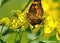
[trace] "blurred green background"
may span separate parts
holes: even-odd
[[[15,10],[23,10],[25,6],[26,6],[29,1],[30,0],[4,0],[4,2],[0,7],[0,18],[4,17],[8,16],[7,17],[11,18],[12,16],[12,12]]]

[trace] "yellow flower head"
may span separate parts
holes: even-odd
[[[28,25],[27,21],[23,26],[22,24],[21,30],[24,31],[27,29]]]
[[[21,27],[22,25],[21,30],[23,31],[27,29],[25,28],[27,28],[29,23],[28,22],[26,15],[27,14],[23,12],[23,13],[20,14],[18,18],[18,19],[20,22]]]
[[[21,10],[16,10],[15,13],[16,13],[15,16],[19,18],[14,18],[12,23],[11,26],[12,24],[11,28],[16,29],[20,27],[21,25],[21,30],[23,31],[27,28],[28,24],[28,22],[26,18],[26,13],[24,12],[19,11]]]
[[[18,19],[20,23],[20,25],[24,24],[27,20],[26,17],[26,13],[24,11],[23,14],[20,10],[16,10],[15,12],[18,17]]]
[[[52,0],[42,0],[42,6],[44,10],[44,11],[48,13],[50,9],[52,12],[52,10],[57,8],[59,5],[57,2],[53,2]]]
[[[16,10],[14,13],[14,16],[17,17],[22,13],[20,10]]]
[[[35,25],[35,29],[31,24],[30,26],[30,30],[31,28],[32,33],[35,33],[33,34],[37,33],[41,26],[39,25]]]
[[[55,26],[55,22],[53,21],[52,17],[48,16],[45,21],[44,32],[45,33],[50,33],[54,30]]]
[[[11,24],[11,25],[10,29],[11,27],[14,31],[15,30],[20,26],[18,24],[19,22],[17,18],[14,18]]]
[[[19,25],[22,25],[26,23],[27,21],[28,23],[26,15],[24,12],[20,14],[18,18],[18,20],[19,20],[21,24]]]
[[[52,17],[48,16],[46,19],[46,21],[47,25],[51,27],[55,27],[55,23]]]
[[[6,26],[10,25],[10,19],[8,17],[4,17],[3,19],[2,17],[1,24]]]
[[[19,14],[23,13],[19,10],[16,10],[17,15],[18,14]]]
[[[48,33],[48,34],[52,32],[54,29],[55,28],[51,27],[45,26],[44,29],[44,33]]]

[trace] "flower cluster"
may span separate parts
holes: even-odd
[[[60,24],[59,19],[60,21],[59,17],[58,19],[59,11],[58,12],[57,8],[59,5],[59,3],[57,2],[51,1],[53,0],[47,0],[49,1],[45,0],[42,0],[42,4],[44,11],[44,19],[45,17],[44,24],[45,22],[44,27],[44,34],[48,34],[47,35],[51,33],[55,30],[56,30],[56,39],[59,40],[60,40],[59,36],[60,38],[60,26],[59,28]]]
[[[10,24],[10,19],[7,17],[5,17],[0,20],[0,25],[7,26]]]
[[[45,22],[44,27],[44,33],[50,33],[54,30],[55,26],[55,22],[53,20],[49,15],[44,22]]]
[[[11,28],[13,28],[15,30],[19,28],[23,31],[26,30],[27,26],[28,28],[28,22],[26,18],[26,14],[25,13],[20,11],[21,10],[15,10],[17,11],[13,12],[14,13],[14,17],[12,22],[11,25],[12,25]]]

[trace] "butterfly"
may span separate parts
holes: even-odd
[[[28,11],[27,16],[29,23],[32,25],[40,24],[42,22],[43,10],[41,2],[41,0],[34,0]]]

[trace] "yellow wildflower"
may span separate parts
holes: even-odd
[[[44,33],[51,33],[54,29],[55,28],[51,27],[45,26],[44,29]]]
[[[39,31],[40,27],[40,25],[35,25],[35,29],[31,32],[36,33]]]
[[[53,19],[56,20],[58,16],[59,10],[58,12],[57,8],[59,5],[59,3],[57,2],[55,2],[51,0],[42,0],[42,6],[44,10],[44,14],[45,18],[47,15],[52,16]]]
[[[13,28],[11,29],[15,30],[19,27],[18,23],[20,22],[16,19],[18,18],[14,18],[11,24],[11,27],[9,28]]]
[[[14,16],[17,17],[22,13],[20,10],[16,10],[14,13]]]
[[[48,16],[45,21],[45,24],[49,26],[50,27],[55,27],[55,23],[52,17],[50,16]]]
[[[20,10],[16,10],[16,14],[19,16],[22,12]]]
[[[49,5],[46,1],[42,1],[42,6],[45,12],[46,11],[49,9]]]
[[[26,16],[26,15],[27,14],[23,13],[19,15],[18,19],[18,21],[19,19],[21,24],[19,25],[22,25],[27,22],[28,22]]]
[[[4,17],[4,19],[3,17],[1,21],[2,25],[8,26],[9,24],[10,26],[10,21],[8,17]]]
[[[57,26],[56,31],[56,39],[59,40],[60,40],[60,21],[58,21],[60,20],[56,21],[56,28]]]
[[[51,0],[42,0],[42,7],[43,7],[45,14],[44,12],[44,17],[47,19],[43,22],[45,23],[44,28],[44,33],[48,34],[47,35],[53,31],[56,26],[56,36],[57,40],[60,40],[59,36],[60,38],[60,23],[58,23],[58,19],[59,15],[58,17],[59,12],[56,8],[60,5],[59,4],[58,2],[55,2]]]
[[[22,31],[26,30],[26,29],[28,26],[28,21],[25,13],[24,12],[20,14],[18,18],[18,20],[20,21],[20,25],[23,27],[21,27]]]
[[[22,13],[18,15],[18,18],[14,18],[12,24],[12,28],[15,30],[19,27],[21,26],[21,30],[23,31],[27,28],[28,24],[25,14],[26,13]]]
[[[55,26],[55,22],[53,21],[52,17],[48,16],[45,21],[44,32],[45,33],[50,33],[54,30]]]
[[[25,23],[27,19],[26,18],[26,13],[24,11],[23,14],[20,10],[16,10],[15,14],[16,13],[18,17],[19,22],[20,20],[20,25],[24,24]]]
[[[16,22],[15,24],[13,24],[11,28],[16,29],[18,28],[18,26]]]
[[[51,1],[53,0],[42,0],[42,6],[45,12],[49,12],[51,10],[52,12],[52,9],[55,9],[60,5],[56,2]]]
[[[37,33],[40,28],[40,25],[35,25],[35,29],[31,24],[30,26],[30,30],[31,28],[32,33]],[[34,29],[33,30],[33,28],[34,28]]]
[[[22,24],[21,30],[24,31],[26,30],[28,26],[28,22],[26,22],[26,24],[25,22],[23,26]]]

